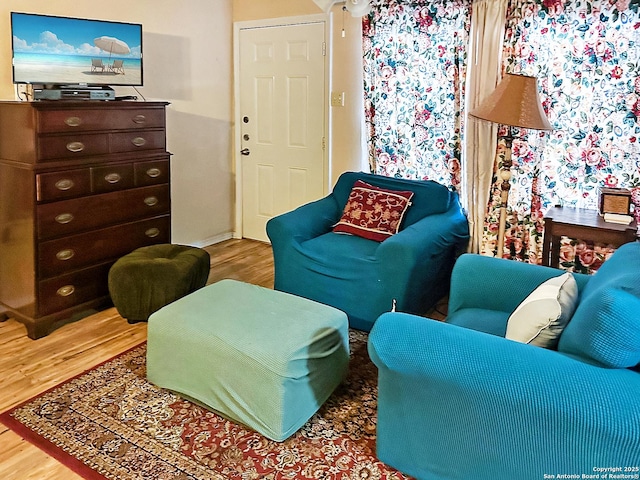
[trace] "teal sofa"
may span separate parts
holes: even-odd
[[[428,480],[580,478],[639,478],[640,457],[640,243],[636,242],[621,246],[594,276],[575,275],[579,293],[577,308],[560,337],[556,350],[504,339],[508,316],[540,283],[563,272],[551,268],[470,254],[459,257],[452,274],[448,316],[445,323],[402,313],[386,313],[378,319],[369,336],[369,354],[379,370],[377,453],[382,461],[414,477]],[[635,475],[627,477],[608,477],[609,473]]]
[[[379,315],[392,309],[394,300],[399,311],[423,314],[447,293],[451,273],[456,257],[466,249],[469,237],[468,224],[456,193],[433,181],[418,181],[392,178],[359,172],[347,172],[340,176],[331,194],[322,199],[271,219],[267,224],[267,233],[272,243],[275,272],[274,289],[301,296],[337,308],[347,313],[351,328],[369,331]],[[414,194],[399,232],[380,243],[357,236],[334,233],[331,228],[339,221],[352,188],[357,179],[388,190],[411,190]]]

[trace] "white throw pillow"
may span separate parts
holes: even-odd
[[[560,276],[549,279],[537,287],[516,309],[511,315],[508,320],[505,338],[547,348],[555,348],[563,330],[571,318],[577,305],[578,295],[578,290],[575,278],[568,272]]]

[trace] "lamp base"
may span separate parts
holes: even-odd
[[[510,180],[511,178],[512,156],[512,147],[513,137],[509,127],[509,134],[502,137],[504,139],[506,148],[504,160],[503,160],[500,172],[501,184],[501,194],[500,213],[496,256],[500,258],[504,257],[505,232],[506,228],[506,213],[508,202],[509,193],[511,186]]]

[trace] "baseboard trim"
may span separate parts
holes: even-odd
[[[202,248],[228,240],[233,238],[233,232],[225,232],[227,233],[220,234],[192,244],[194,246]]]

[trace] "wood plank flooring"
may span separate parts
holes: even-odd
[[[42,339],[32,340],[27,337],[25,326],[12,319],[0,324],[0,413],[5,411],[58,384],[146,340],[146,322],[130,325],[118,315],[114,307],[77,321],[63,326]],[[267,287],[273,289],[273,265],[271,245],[256,241],[231,239],[205,248],[211,255],[211,268],[208,284],[226,278],[230,278]],[[75,480],[81,478],[49,456],[0,424],[0,480]],[[444,318],[441,313],[447,304],[444,300],[429,316],[439,319]]]
[[[0,324],[0,413],[5,411],[58,384],[146,340],[146,323],[130,325],[118,315],[114,307],[65,325],[43,338],[33,341],[26,336],[26,327],[12,318]],[[208,284],[226,278],[231,278],[271,288],[273,287],[273,264],[270,244],[256,241],[231,239],[205,248],[210,253],[212,266]],[[51,457],[0,424],[0,480],[73,480],[81,478]]]

